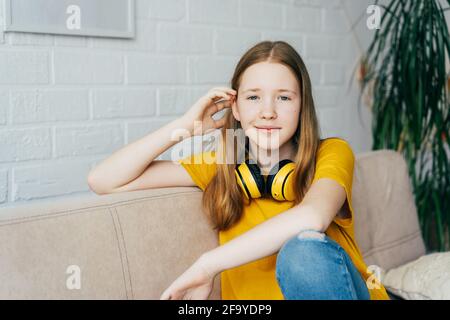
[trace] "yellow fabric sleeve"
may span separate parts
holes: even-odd
[[[322,142],[317,155],[316,168],[313,180],[313,182],[321,178],[329,178],[334,180],[342,186],[345,190],[347,198],[344,205],[348,206],[350,213],[350,217],[344,218],[336,216],[333,221],[337,224],[345,228],[352,227],[353,223],[352,190],[353,175],[355,158],[352,150],[349,144],[345,140],[338,138],[330,138],[323,141]]]
[[[215,153],[213,150],[208,152],[200,153],[188,156],[178,161],[189,174],[196,185],[204,191],[211,180],[215,175],[216,171]]]

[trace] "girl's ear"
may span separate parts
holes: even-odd
[[[235,98],[234,101],[232,103],[231,107],[234,118],[238,121],[240,121],[240,117],[237,107],[237,103]]]

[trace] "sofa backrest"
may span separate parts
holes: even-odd
[[[402,155],[394,151],[388,150],[379,150],[358,154],[356,157],[352,193],[352,200],[355,213],[354,222],[355,237],[357,241],[367,265],[376,265],[381,267],[385,270],[396,267],[413,260],[424,254],[426,250],[419,226],[419,222],[406,163]]]
[[[203,253],[218,245],[218,235],[212,228],[201,209],[201,190],[187,187],[146,190],[98,196],[90,195],[76,196],[68,199],[43,201],[0,210],[0,299],[159,299],[161,293]],[[405,165],[402,157],[391,151],[377,151],[357,155],[353,190],[353,204],[355,212],[355,235],[367,265],[375,264],[387,269],[413,260],[425,252]],[[215,280],[213,292],[209,299],[220,299],[220,274]]]

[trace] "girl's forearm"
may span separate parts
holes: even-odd
[[[279,251],[285,242],[299,233],[303,230],[309,229],[323,232],[323,227],[320,220],[312,207],[303,205],[298,205],[258,225],[245,233],[214,249],[203,254],[199,259],[201,263],[210,273],[214,275],[228,269],[236,267],[273,254]]]
[[[174,135],[178,130],[185,132],[187,136],[191,131],[187,129],[183,130],[185,126],[183,119],[179,118],[167,124],[155,131],[133,142],[118,150],[98,164],[95,168],[92,169],[88,176],[89,184],[97,190],[107,191],[121,186],[133,180],[141,174],[153,160],[179,141]]]

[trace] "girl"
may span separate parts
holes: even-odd
[[[281,41],[263,41],[248,50],[239,61],[231,81],[231,88],[215,87],[201,98],[180,118],[116,152],[93,169],[88,178],[91,189],[99,194],[172,186],[199,186],[203,191],[203,207],[214,227],[219,233],[220,246],[204,254],[162,293],[160,299],[207,299],[211,293],[214,277],[221,272],[222,299],[389,299],[385,289],[376,278],[372,281],[354,237],[353,224],[353,211],[351,199],[354,155],[347,142],[339,138],[321,139],[312,96],[310,79],[304,63],[298,53],[288,43]],[[182,127],[192,135],[201,135],[212,130],[221,128],[222,141],[217,150],[195,154],[181,160],[181,166],[170,161],[153,160],[177,142],[171,139],[171,133]],[[229,161],[231,150],[226,140],[227,129],[244,130],[247,143],[245,151],[246,161],[242,164],[235,160],[239,152],[233,156],[234,164]],[[227,113],[219,121],[211,117],[225,107]]]

